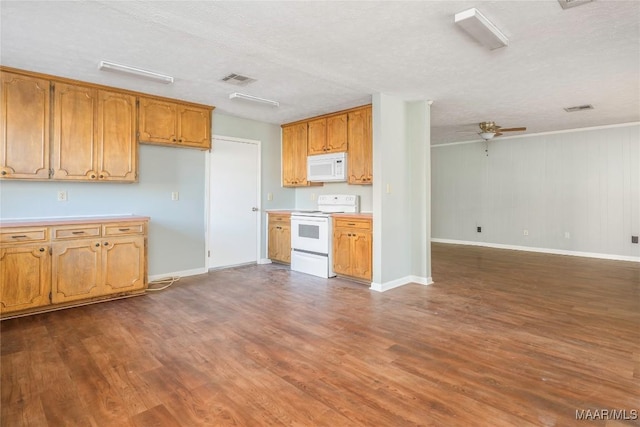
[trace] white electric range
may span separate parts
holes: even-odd
[[[308,211],[294,211],[291,215],[291,270],[326,278],[334,277],[332,249],[332,221],[331,214],[345,212],[357,214],[360,210],[358,195],[319,195],[318,200],[318,210]]]

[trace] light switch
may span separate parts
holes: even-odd
[[[273,199],[273,193],[269,192],[267,195],[267,199],[268,201],[272,201]]]
[[[68,200],[67,196],[67,192],[65,191],[58,191],[57,194],[57,200],[60,201],[66,201]]]
[[[179,192],[172,192],[171,195],[171,200],[174,201],[180,200],[179,199]]]

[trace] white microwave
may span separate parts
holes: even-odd
[[[312,182],[332,182],[347,181],[347,153],[343,152],[335,153],[307,156],[307,181]]]

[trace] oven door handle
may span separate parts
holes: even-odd
[[[297,223],[302,224],[307,223],[311,223],[315,224],[320,223],[327,223],[327,218],[320,218],[316,219],[308,217],[303,218],[297,217],[293,217],[292,215],[291,219],[291,223]]]

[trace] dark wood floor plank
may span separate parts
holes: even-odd
[[[128,299],[3,321],[0,325],[0,425],[5,426],[168,426],[405,426],[552,426],[577,425],[576,410],[601,409],[640,410],[640,264],[634,263],[451,245],[433,244],[433,286],[409,285],[380,294],[346,279],[324,279],[293,272],[281,265],[265,265],[219,270],[205,275],[184,278],[166,291]],[[590,425],[623,426],[640,425],[640,420],[601,420]]]

